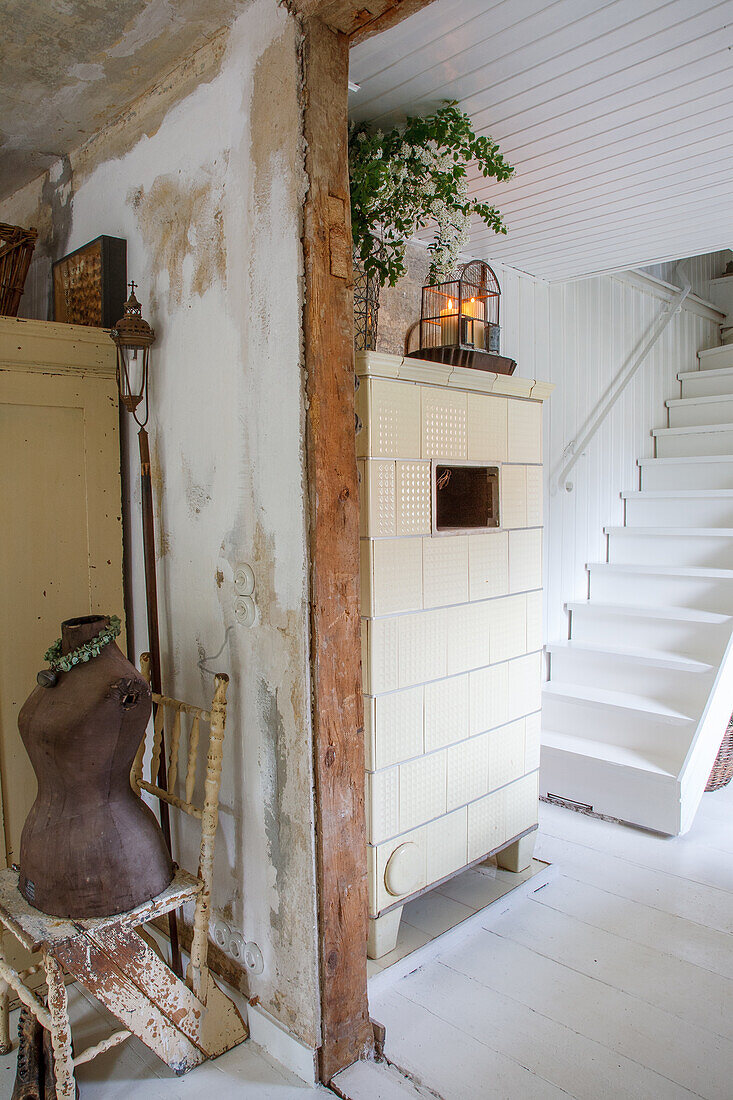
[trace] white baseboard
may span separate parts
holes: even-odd
[[[272,1057],[310,1086],[317,1085],[316,1066],[316,1051],[304,1044],[285,1029],[277,1021],[258,1005],[250,1005],[246,1008],[251,1040],[259,1045]]]

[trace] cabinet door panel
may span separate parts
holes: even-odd
[[[0,370],[0,520],[4,532],[0,544],[0,772],[7,862],[18,862],[21,829],[36,792],[35,778],[18,733],[17,720],[19,709],[35,684],[36,673],[43,665],[43,652],[58,635],[61,619],[96,612],[123,615],[120,471],[116,383],[110,373],[48,373],[37,368]]]

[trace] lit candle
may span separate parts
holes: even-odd
[[[441,345],[454,345],[458,344],[458,317],[453,300],[449,297],[447,307],[440,312],[441,341]]]
[[[471,321],[472,341],[475,348],[480,349],[485,349],[485,311],[484,302],[480,299],[473,297],[468,300],[464,300],[462,307],[462,311],[465,316],[474,319],[476,319]]]

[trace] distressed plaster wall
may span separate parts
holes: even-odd
[[[39,224],[42,234],[38,266],[102,233],[127,238],[129,276],[135,277],[143,307],[158,336],[152,363],[150,432],[158,515],[158,578],[165,690],[199,702],[209,698],[214,679],[203,667],[227,670],[231,677],[214,902],[231,927],[261,946],[265,971],[249,983],[261,1006],[312,1048],[320,1043],[311,733],[309,702],[308,606],[304,463],[304,410],[301,355],[302,266],[301,220],[306,184],[303,163],[298,24],[276,0],[256,0],[237,20],[194,91],[182,80],[182,98],[149,126],[141,125],[149,105],[142,101],[69,158],[0,206],[2,219]],[[135,436],[129,432],[131,485],[130,534],[135,636],[139,652],[146,637]],[[250,562],[256,575],[257,624],[250,629],[235,622],[233,571],[239,562]],[[195,863],[194,833],[177,833],[186,864]],[[45,316],[43,295],[38,288],[24,310]]]
[[[403,354],[405,337],[409,326],[420,319],[422,285],[427,284],[427,276],[430,263],[430,254],[426,246],[417,243],[409,242],[406,249],[407,274],[394,287],[386,286],[380,289],[380,304],[378,324],[377,350],[389,354]]]

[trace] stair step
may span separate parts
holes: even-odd
[[[733,420],[733,393],[722,395],[693,396],[671,399],[664,402],[668,412],[668,422],[670,428],[699,426],[715,424],[730,424]]]
[[[723,367],[706,369],[704,372],[699,369],[688,371],[678,372],[676,378],[680,381],[699,378],[704,375],[707,378],[714,378],[715,376],[731,378],[733,382],[733,366],[728,367]],[[721,349],[713,349],[717,351]]]
[[[636,461],[640,469],[642,491],[658,489],[662,490],[733,489],[733,455],[719,454],[721,455],[696,455],[684,457],[672,457],[646,458]]]
[[[701,425],[692,425],[674,428],[653,428],[651,435],[656,436],[704,435],[709,432],[716,433],[723,433],[733,429],[733,422],[721,423],[709,422]]]
[[[550,681],[543,686],[543,696],[580,703],[594,707],[620,709],[638,716],[649,717],[673,724],[688,724],[694,720],[689,714],[648,697],[619,691],[612,691],[590,685],[583,685],[561,682]]]
[[[723,395],[708,395],[683,398],[674,398],[665,400],[665,406],[668,408],[673,407],[688,406],[713,407],[720,403],[720,396],[726,397],[729,396],[733,399],[733,391],[729,394]],[[725,371],[733,376],[733,371]]]
[[[645,606],[642,597],[632,604],[621,602],[619,598],[571,602],[565,606],[571,614],[571,637],[573,641],[613,647],[673,652],[705,662],[719,662],[729,641],[733,627],[733,617],[719,612],[675,605]]]
[[[721,345],[721,346],[698,352],[698,359],[700,366],[700,370],[707,371],[705,370],[733,367],[733,345]]]
[[[586,564],[590,577],[590,595],[592,603],[616,603],[629,606],[671,606],[719,612],[729,614],[733,613],[733,569],[723,569],[676,565],[594,562]]]
[[[676,764],[662,752],[631,748],[576,736],[545,726],[542,731],[540,779],[540,793],[542,797],[554,796],[589,806],[592,812],[664,833],[675,834],[681,830],[680,785],[676,777]]]
[[[613,562],[592,562],[585,565],[590,575],[590,596],[593,603],[617,603],[628,606],[674,606],[733,614],[733,569],[674,565]]]
[[[696,538],[733,538],[733,528],[711,527],[684,527],[676,526],[660,527],[653,526],[649,527],[635,527],[632,532],[634,536],[644,535],[646,537],[660,537],[669,538],[673,537]],[[630,531],[628,527],[608,526],[603,529],[605,534],[612,535],[626,534]]]
[[[733,569],[698,567],[681,567],[673,565],[664,565],[660,564],[648,565],[633,563],[617,563],[600,562],[586,564],[587,569],[600,570],[619,573],[645,575],[649,577],[664,576],[719,580],[733,580]]]
[[[546,648],[550,658],[551,684],[569,684],[630,696],[643,696],[653,705],[657,703],[685,715],[697,713],[702,709],[711,687],[715,669],[711,663],[667,649],[658,649],[633,645],[621,640],[615,645],[603,640],[585,641],[574,639],[549,644]]]
[[[646,619],[683,621],[708,625],[721,625],[728,624],[733,626],[733,616],[726,614],[682,607],[640,607],[636,605],[620,605],[598,602],[590,601],[568,601],[565,605],[565,609],[569,611],[578,611],[591,609],[610,615],[637,617]]]
[[[672,758],[662,752],[644,751],[543,728],[541,738],[543,747],[551,748],[565,752],[569,752],[615,764],[619,766],[671,778],[676,778],[675,766]]]
[[[686,567],[698,567],[727,569],[733,562],[733,527],[628,526],[624,527],[605,527],[604,532],[608,537],[608,562],[623,564],[659,564]]]
[[[697,490],[628,491],[620,494],[625,503],[624,517],[625,526],[644,527],[669,527],[673,526],[696,527],[733,527],[733,490],[729,489]]]
[[[670,457],[733,454],[733,422],[725,423],[708,423],[694,426],[662,428],[653,429],[652,434],[655,439],[657,457]]]
[[[690,490],[643,490],[623,491],[620,496],[625,499],[672,500],[722,499],[733,501],[733,489],[715,489],[703,490],[692,489]]]
[[[666,458],[643,458],[637,459],[637,466],[649,466],[656,467],[664,465],[681,464],[684,457],[684,466],[693,463],[707,464],[714,463],[723,463],[727,462],[733,464],[733,454],[729,455],[708,455],[703,454],[695,456],[670,456]],[[670,429],[654,429],[653,432],[666,432]]]
[[[733,367],[683,372],[678,373],[677,378],[681,384],[683,398],[733,394]]]
[[[685,758],[697,723],[688,713],[703,706],[700,691],[689,693],[686,699],[679,694],[674,701],[646,694],[646,685],[635,683],[636,693],[624,689],[624,683],[615,683],[612,690],[601,683],[572,682],[553,679],[544,685],[542,696],[543,721],[548,728],[579,737],[591,736],[601,741],[645,753],[664,753],[679,766]]]
[[[662,650],[625,648],[577,641],[571,639],[547,644],[546,651],[550,653],[573,652],[596,655],[600,657],[620,658],[639,663],[651,668],[656,668],[686,673],[705,674],[714,671],[715,665],[679,654]]]

